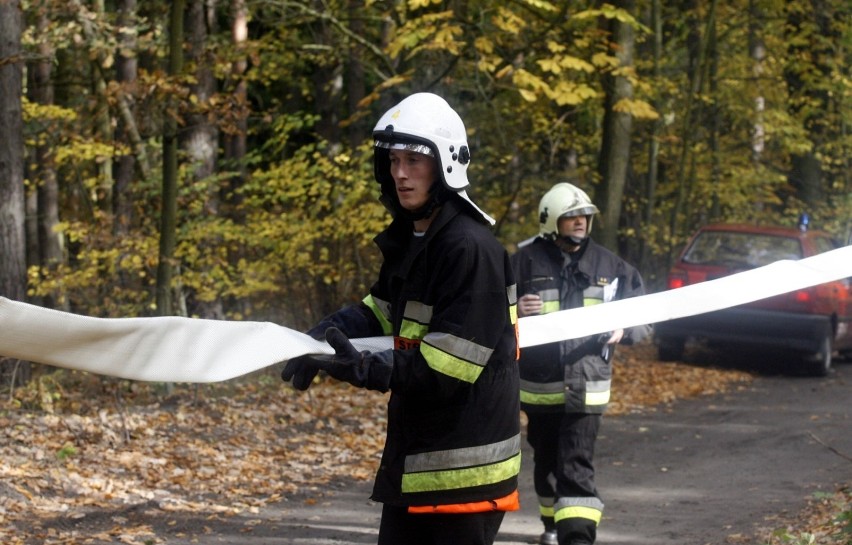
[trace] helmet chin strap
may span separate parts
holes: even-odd
[[[588,236],[581,238],[573,236],[561,236],[556,239],[558,247],[564,251],[571,253],[575,252],[582,248],[586,244],[589,239]]]

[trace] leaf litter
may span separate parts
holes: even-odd
[[[123,514],[139,510],[161,519],[179,535],[181,514],[202,517],[202,525],[186,532],[211,534],[217,522],[237,515],[258,513],[263,507],[294,498],[309,504],[322,487],[341,480],[367,481],[373,477],[381,455],[385,433],[387,395],[361,390],[327,379],[321,379],[306,393],[298,392],[281,382],[275,367],[227,383],[167,385],[131,382],[67,370],[44,372],[25,387],[17,389],[0,402],[0,542],[9,545],[99,543],[155,544],[168,542],[151,525],[131,523]],[[745,388],[754,376],[746,371],[675,362],[659,363],[651,342],[619,349],[613,381],[614,401],[609,405],[608,416],[658,409],[676,400]],[[841,491],[839,496],[817,500],[805,516],[811,528],[830,526],[823,505],[850,499],[849,493]],[[108,516],[108,530],[82,536],[75,520]],[[250,531],[255,519],[242,531]]]

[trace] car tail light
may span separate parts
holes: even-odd
[[[812,298],[811,292],[807,290],[796,291],[793,295],[793,299],[798,303],[809,303]]]
[[[673,289],[680,288],[686,285],[686,278],[679,276],[670,276],[668,279],[668,288]]]

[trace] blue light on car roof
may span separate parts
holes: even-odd
[[[798,224],[799,230],[803,232],[807,231],[810,221],[809,215],[807,213],[803,213],[799,216],[799,220]]]

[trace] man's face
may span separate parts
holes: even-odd
[[[587,216],[581,215],[580,216],[568,217],[562,217],[558,219],[557,227],[560,237],[572,237],[579,240],[584,239],[587,235],[587,231],[588,225]]]
[[[390,173],[394,180],[397,195],[401,206],[405,209],[411,211],[417,210],[426,204],[430,199],[429,190],[437,178],[437,161],[433,157],[412,151],[391,149],[389,153],[390,157]]]

